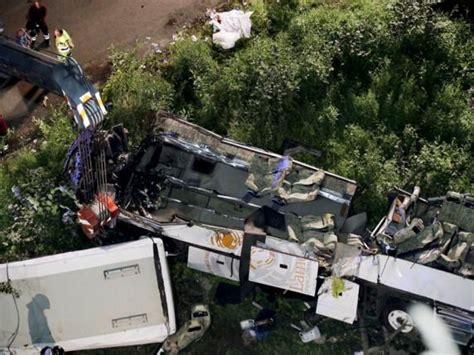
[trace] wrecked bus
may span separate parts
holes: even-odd
[[[311,297],[317,314],[353,324],[356,319],[360,294],[363,289],[372,289],[376,294],[377,312],[386,326],[392,330],[402,327],[405,334],[415,328],[406,310],[407,304],[414,301],[430,304],[451,328],[455,340],[462,345],[472,343],[474,319],[474,280],[428,263],[424,265],[391,252],[390,243],[377,237],[385,228],[380,224],[371,236],[366,231],[367,218],[365,213],[349,216],[350,207],[356,188],[355,182],[284,156],[246,145],[218,135],[177,117],[162,113],[158,118],[156,130],[116,173],[118,198],[123,209],[119,216],[120,221],[158,235],[180,246],[186,255],[188,267],[239,282],[243,298],[257,283]],[[422,210],[426,200],[417,197],[405,212],[412,214]],[[433,238],[430,243],[418,245],[412,250],[429,249],[439,245],[440,239]],[[424,207],[426,227],[432,224],[433,214]],[[333,291],[334,278],[342,282],[342,290]],[[473,234],[469,226],[460,225],[457,230]],[[470,251],[472,243],[463,249]],[[452,233],[450,243],[455,244]]]
[[[160,239],[145,238],[137,241],[55,255],[0,265],[0,342],[0,353],[11,354],[37,354],[45,347],[60,346],[66,351],[94,349],[161,342],[176,331],[175,315],[170,280],[163,243]]]
[[[447,324],[455,341],[459,344],[473,346],[474,316],[474,195],[448,192],[446,196],[425,199],[415,196],[416,190],[411,194],[399,188],[391,192],[391,203],[387,215],[383,217],[370,235],[370,239],[377,244],[384,255],[377,255],[380,264],[386,270],[382,276],[377,276],[382,287],[378,289],[379,296],[387,305],[382,311],[386,326],[390,329],[397,329],[404,322],[410,325],[403,328],[402,332],[410,332],[414,327],[406,306],[410,303],[417,301],[428,303],[436,314]],[[365,275],[364,279],[376,277]]]

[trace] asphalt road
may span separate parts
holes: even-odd
[[[85,67],[86,71],[92,71],[106,61],[108,49],[112,46],[123,48],[131,47],[137,42],[159,43],[163,44],[170,40],[172,35],[182,26],[199,16],[203,16],[207,8],[215,6],[219,0],[43,0],[48,9],[47,21],[51,34],[55,27],[66,29],[73,39],[75,46],[73,56]],[[13,85],[0,85],[0,112],[5,115],[11,126],[28,135],[29,119],[41,102],[44,92],[24,82],[20,82]],[[6,29],[5,34],[13,37],[17,29],[25,26],[25,16],[30,5],[27,0],[0,0],[0,18],[4,21]],[[38,42],[43,41],[40,35]]]

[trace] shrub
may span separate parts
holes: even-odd
[[[65,109],[51,111],[47,120],[37,122],[43,138],[38,149],[34,150],[28,147],[13,153],[0,168],[0,262],[27,258],[82,248],[86,245],[78,234],[75,224],[64,224],[62,219],[63,213],[70,209],[75,209],[75,199],[73,194],[67,187],[66,179],[63,173],[63,161],[69,145],[73,141],[74,135],[70,120]]]
[[[343,132],[344,139],[336,138],[328,142],[328,151],[326,157],[326,164],[332,167],[336,173],[353,179],[358,182],[357,198],[354,202],[354,208],[356,212],[367,212],[372,223],[376,223],[386,209],[386,194],[394,185],[400,185],[403,181],[402,171],[399,170],[396,159],[385,152],[385,145],[391,146],[396,137],[391,136],[379,131],[371,132],[355,125],[349,125]]]
[[[291,135],[291,128],[298,126],[298,120],[292,114],[295,110],[299,84],[298,70],[299,66],[296,58],[284,36],[280,36],[273,40],[266,38],[258,38],[229,61],[227,66],[223,70],[216,85],[217,90],[214,92],[215,104],[221,104],[213,110],[219,112],[224,122],[228,122],[231,126],[230,135],[263,147],[277,149],[286,135]],[[235,129],[236,127],[247,128],[244,134]],[[216,98],[222,94],[224,98]]]
[[[113,106],[109,113],[107,122],[109,126],[115,124],[122,123],[130,129],[132,143],[137,143],[148,133],[150,128],[154,121],[155,113],[162,109],[166,110],[170,108],[173,98],[173,90],[170,84],[160,76],[160,73],[155,71],[153,60],[149,63],[138,56],[136,51],[124,51],[114,50],[111,55],[112,69],[112,73],[105,86],[103,92],[105,100],[110,100]]]
[[[209,92],[217,79],[217,64],[212,56],[211,44],[202,40],[194,40],[188,37],[178,41],[170,47],[170,53],[169,62],[164,67],[164,75],[174,88],[174,109],[178,112],[183,113],[188,117],[193,117],[199,120],[201,124],[212,126],[215,122],[206,120],[204,113],[199,111],[207,104],[209,104]]]
[[[424,144],[417,155],[413,157],[412,164],[412,169],[413,173],[412,178],[424,188],[425,193],[433,195],[440,195],[448,191],[463,191],[470,192],[474,191],[474,169],[472,163],[472,154],[469,149],[452,143],[446,143],[434,142]]]

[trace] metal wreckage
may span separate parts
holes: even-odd
[[[243,300],[258,284],[303,296],[315,305],[315,313],[349,323],[355,322],[361,289],[373,289],[377,296],[377,311],[388,329],[412,332],[415,326],[405,306],[410,302],[428,303],[450,328],[455,341],[462,345],[472,344],[474,317],[473,249],[474,229],[474,196],[453,193],[434,199],[422,199],[418,187],[411,193],[396,189],[390,196],[391,206],[388,213],[371,233],[366,232],[366,214],[350,215],[352,199],[356,190],[356,182],[294,160],[288,154],[282,156],[227,139],[169,114],[160,114],[153,132],[135,153],[128,152],[126,130],[119,125],[107,133],[100,128],[107,112],[99,93],[85,76],[79,63],[71,58],[63,62],[44,53],[21,47],[5,36],[0,36],[0,77],[22,79],[65,98],[73,114],[73,122],[80,134],[71,146],[65,164],[80,205],[77,220],[87,237],[113,244],[107,233],[112,228],[125,231],[128,242],[0,265],[0,353],[36,353],[49,347],[59,346],[68,351],[161,342],[165,341],[163,348],[174,353],[201,336],[210,325],[210,314],[206,305],[194,305],[191,319],[177,333],[171,281],[164,248],[185,254],[190,268],[216,275],[239,283],[238,297]],[[311,331],[301,334],[302,341],[312,341]],[[150,237],[136,240],[143,235]]]
[[[390,207],[387,214],[370,233],[366,228],[366,213],[351,215],[351,202],[356,191],[356,182],[300,162],[287,155],[280,155],[228,139],[167,113],[160,113],[153,131],[133,154],[128,148],[126,132],[121,126],[92,136],[85,130],[69,152],[66,166],[83,206],[77,215],[82,229],[89,238],[107,241],[107,231],[113,227],[128,233],[129,242],[42,258],[0,265],[0,281],[19,294],[0,293],[0,349],[8,353],[29,353],[48,346],[59,345],[67,351],[160,342],[167,351],[175,352],[203,334],[211,322],[208,308],[194,316],[176,334],[176,322],[165,250],[186,254],[189,268],[219,276],[238,283],[238,297],[242,300],[260,284],[299,296],[313,304],[316,314],[351,324],[356,321],[360,291],[370,288],[377,296],[377,314],[389,330],[410,333],[416,327],[406,307],[412,302],[427,303],[448,326],[455,341],[462,346],[472,346],[474,323],[474,196],[451,192],[442,197],[423,199],[417,186],[412,193],[395,188],[389,195]],[[314,340],[301,332],[302,341]],[[95,292],[80,292],[84,287]]]

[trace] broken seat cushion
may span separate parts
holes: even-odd
[[[289,175],[289,179],[279,188],[278,193],[280,197],[288,202],[300,202],[311,201],[315,199],[318,194],[320,186],[324,180],[325,174],[323,171],[317,171],[312,173],[308,177],[300,176],[299,180],[292,182]],[[303,173],[299,175],[304,175]]]
[[[253,191],[261,195],[267,194],[280,188],[286,176],[292,167],[292,161],[290,157],[282,157],[281,159],[264,157],[257,155],[255,155],[251,162],[249,169],[249,174],[246,182],[246,186]]]
[[[416,250],[424,247],[436,240],[440,240],[444,233],[442,225],[440,222],[434,222],[433,224],[427,227],[415,236],[408,239],[399,244],[397,248],[397,254],[401,254]]]

